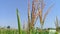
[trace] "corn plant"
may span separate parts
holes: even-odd
[[[16,9],[17,15],[18,24],[18,28],[19,34],[22,34],[21,26],[20,21],[18,10],[19,9]]]

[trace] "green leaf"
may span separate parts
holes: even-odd
[[[17,15],[18,27],[19,34],[22,34],[21,26],[20,21],[18,10],[19,9],[16,9]]]

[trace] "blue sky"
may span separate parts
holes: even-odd
[[[28,10],[28,0],[0,0],[0,26],[2,27],[6,26],[4,27],[11,26],[13,28],[17,28],[18,25],[17,24],[16,9],[17,7],[19,9],[21,21],[21,25],[23,25],[23,23],[29,21],[27,20],[28,16],[26,15],[28,15],[27,11],[28,12],[27,8]],[[60,0],[44,0],[46,4],[45,8],[43,12],[44,14],[45,12],[48,8],[50,6],[54,3],[55,4],[51,11],[48,15],[46,19],[44,24],[44,28],[55,27],[54,23],[55,19],[55,18],[57,15],[60,20],[59,16],[60,17],[59,13],[60,15]],[[35,26],[40,27],[40,25],[39,18]],[[30,0],[30,5],[32,1],[33,0]]]

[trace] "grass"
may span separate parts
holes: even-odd
[[[0,34],[17,34],[19,32],[15,29],[0,29]]]
[[[22,34],[21,26],[20,21],[19,12],[18,14],[18,9],[16,9],[17,15],[18,24],[18,28],[19,34]]]
[[[16,30],[12,29],[0,29],[0,34],[19,34],[18,30],[14,29]],[[49,34],[49,32],[47,31],[40,31],[40,32],[36,30],[35,29],[32,33],[31,31],[31,34]],[[26,31],[22,30],[22,34],[27,34]],[[59,34],[57,32],[54,34]],[[52,31],[51,34],[53,33]]]
[[[41,5],[42,6],[41,9],[39,8],[38,12],[35,14],[35,6],[34,6],[34,1],[32,2],[32,11],[30,15],[30,7],[28,3],[28,27],[27,27],[27,31],[24,30],[22,30],[22,28],[21,28],[20,15],[19,15],[19,12],[18,9],[16,9],[16,15],[17,15],[18,30],[15,30],[15,29],[0,29],[0,34],[49,34],[49,31],[45,31],[45,30],[43,30],[43,25],[44,25],[45,20],[47,16],[50,11],[51,8],[52,6],[48,8],[48,10],[46,11],[46,13],[43,15],[44,17],[42,17],[42,13],[43,11],[42,10],[43,10],[44,6],[43,6],[44,5],[44,2],[42,0]],[[41,31],[38,31],[39,30],[34,28],[34,26],[37,20],[38,15],[40,19],[40,24],[41,24]],[[55,32],[55,34],[58,34],[58,32]],[[53,32],[50,32],[53,33]],[[39,7],[39,6],[38,6]],[[31,15],[31,16],[30,16]]]
[[[21,29],[21,22],[20,21],[18,9],[16,9],[17,15],[18,26],[18,30],[14,29],[3,29],[5,28],[1,29],[0,30],[0,34],[27,34],[27,31]],[[30,32],[30,34],[49,34],[49,31],[44,31],[46,30],[40,31],[36,30],[38,29],[33,28]],[[57,34],[58,34],[58,32],[54,33]],[[51,31],[51,33],[52,33],[52,32]]]

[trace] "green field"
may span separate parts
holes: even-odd
[[[18,30],[16,29],[0,29],[0,34],[19,34]],[[47,31],[44,30],[44,31],[33,30],[35,31],[31,32],[31,34],[57,34],[57,31],[56,33]],[[27,34],[27,31],[22,30],[22,34]]]

